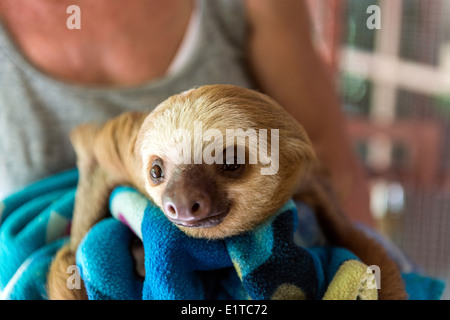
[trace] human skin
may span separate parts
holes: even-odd
[[[47,74],[67,82],[89,85],[102,85],[122,87],[131,86],[164,76],[183,38],[194,4],[193,0],[99,0],[95,1],[83,0],[76,1],[68,0],[2,0],[0,4],[0,17],[23,53],[35,66]],[[245,0],[248,29],[247,55],[250,70],[262,91],[275,99],[306,129],[320,162],[329,173],[345,210],[352,220],[374,225],[369,206],[369,195],[365,177],[345,130],[345,119],[333,81],[324,64],[314,47],[310,35],[309,18],[305,2],[296,0]],[[76,3],[82,10],[82,29],[75,32],[66,28],[66,7]]]

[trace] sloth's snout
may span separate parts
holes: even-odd
[[[173,198],[169,198],[165,200],[164,206],[164,210],[167,216],[171,219],[182,223],[186,223],[198,221],[202,220],[210,216],[211,212],[211,198],[206,192],[195,190],[194,192],[182,193],[176,194]]]
[[[184,169],[174,174],[167,186],[162,197],[163,210],[168,218],[175,224],[186,227],[211,227],[219,224],[228,213],[229,209],[226,203],[217,196],[217,188],[213,180],[205,174],[205,170],[203,170],[201,165],[186,166]]]

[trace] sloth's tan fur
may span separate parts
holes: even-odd
[[[82,238],[93,225],[106,216],[109,193],[116,186],[122,184],[132,185],[162,208],[162,196],[166,185],[177,168],[173,160],[177,142],[172,134],[178,127],[192,132],[195,121],[201,121],[205,132],[210,128],[220,129],[225,137],[225,129],[279,129],[279,171],[274,175],[260,175],[261,163],[245,165],[245,170],[236,180],[218,174],[215,165],[201,164],[206,175],[216,183],[218,190],[223,193],[231,204],[230,212],[220,224],[207,228],[179,227],[190,236],[206,238],[223,238],[249,230],[264,221],[294,195],[307,201],[317,209],[319,221],[332,243],[348,247],[366,263],[380,266],[383,286],[379,293],[381,298],[400,299],[406,297],[399,271],[382,247],[354,228],[345,215],[339,210],[339,206],[325,180],[315,179],[317,163],[310,141],[302,128],[285,110],[269,97],[255,91],[228,85],[215,85],[201,87],[170,97],[149,114],[139,113],[127,113],[109,121],[101,127],[90,124],[81,126],[74,131],[71,137],[77,154],[80,176],[73,219],[70,244],[58,254],[50,269],[48,284],[49,297],[55,299],[77,299],[86,298],[84,290],[68,290],[66,284],[67,275],[65,271],[68,265],[74,264],[74,254]],[[165,182],[156,185],[150,178],[149,171],[155,157],[161,158],[165,165]]]

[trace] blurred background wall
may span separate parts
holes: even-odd
[[[309,0],[314,26],[316,42],[336,79],[344,108],[348,115],[348,131],[370,179],[372,211],[382,232],[391,238],[407,255],[430,275],[440,278],[450,283],[450,18],[450,0]],[[372,13],[367,13],[367,8],[372,5],[378,5],[381,15],[381,29],[369,29],[366,23]],[[450,289],[447,285],[443,298],[450,299]]]

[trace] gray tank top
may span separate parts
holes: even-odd
[[[44,74],[25,59],[0,22],[0,200],[9,194],[29,183],[65,169],[75,167],[75,156],[68,138],[70,131],[79,124],[88,121],[101,123],[123,112],[134,110],[150,110],[169,96],[196,86],[208,84],[232,84],[252,88],[254,85],[246,69],[244,45],[246,33],[245,13],[241,0],[198,0],[196,12],[198,16],[199,33],[196,41],[187,57],[165,76],[135,87],[120,88],[98,87],[75,85],[57,80]]]

